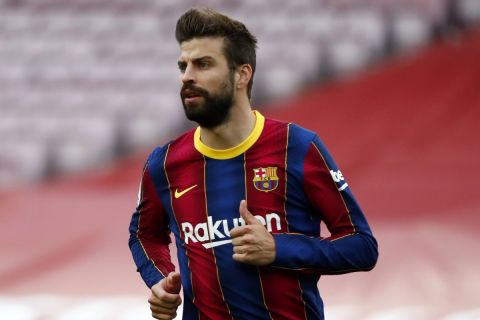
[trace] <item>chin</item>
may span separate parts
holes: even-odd
[[[185,104],[184,107],[185,114],[187,119],[193,121],[197,122],[198,117],[199,118],[202,118],[203,111],[201,110],[202,106],[198,104]]]
[[[193,101],[187,101],[187,99],[185,99],[181,102],[183,102],[184,108],[191,109],[189,108],[195,109],[204,107],[204,104],[205,102],[201,100]]]

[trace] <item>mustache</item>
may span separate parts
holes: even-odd
[[[190,83],[186,83],[182,86],[181,90],[180,95],[181,93],[182,98],[184,98],[188,95],[192,95],[207,96],[209,95],[208,91],[205,90]]]

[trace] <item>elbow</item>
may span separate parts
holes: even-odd
[[[365,271],[369,271],[373,269],[376,265],[378,261],[379,254],[378,249],[378,244],[376,240],[373,236],[369,235],[365,235],[364,237],[365,245],[364,251],[365,259],[364,263],[365,263],[362,269]]]
[[[128,245],[131,250],[133,246],[136,241],[136,240],[131,234],[128,240]]]
[[[352,253],[352,258],[349,262],[353,272],[364,271],[369,271],[373,269],[376,265],[378,260],[378,245],[376,239],[370,234],[361,233],[363,234],[356,234],[354,238],[355,238],[355,245],[351,248],[356,253]]]
[[[139,239],[137,234],[131,232],[129,236],[128,243],[128,245],[131,250],[139,243]]]

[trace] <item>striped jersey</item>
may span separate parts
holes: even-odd
[[[377,259],[377,243],[362,212],[341,172],[317,135],[297,125],[265,118],[255,110],[256,124],[250,135],[238,147],[222,150],[212,149],[200,141],[200,128],[193,129],[162,147],[156,148],[149,157],[144,168],[138,204],[131,220],[129,245],[139,272],[149,288],[174,270],[168,246],[171,231],[175,239],[184,297],[183,319],[236,319],[240,320],[263,319],[324,319],[323,303],[316,283],[322,274],[336,274],[373,269]],[[271,265],[258,267],[234,261],[232,257],[233,251],[229,229],[245,224],[239,213],[239,202],[246,198],[249,210],[273,234],[276,250],[276,259]],[[320,237],[320,224],[323,220],[331,236],[324,238]]]

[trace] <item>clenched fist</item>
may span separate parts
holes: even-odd
[[[236,227],[229,231],[232,238],[233,250],[233,259],[236,261],[252,265],[261,266],[272,263],[275,259],[276,254],[275,249],[275,242],[273,237],[261,222],[257,220],[247,208],[247,204],[245,200],[241,200],[239,209],[240,214],[247,225]]]
[[[156,319],[171,320],[175,318],[177,314],[176,313],[178,307],[182,302],[179,294],[181,287],[181,280],[179,272],[172,272],[158,283],[151,287],[152,294],[148,300],[152,313],[152,317]]]

